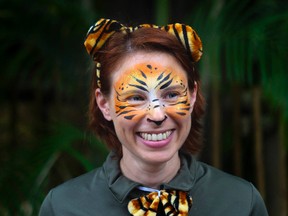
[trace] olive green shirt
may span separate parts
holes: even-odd
[[[96,169],[90,172],[68,181],[50,191],[43,202],[39,216],[115,216],[130,215],[127,209],[127,204],[132,199],[143,195],[147,192],[140,191],[137,187],[141,184],[132,181],[123,176],[120,170],[119,164],[119,160],[111,153],[101,168]],[[177,175],[168,183],[163,184],[160,188],[167,189],[175,189],[189,192],[193,200],[193,205],[189,212],[191,216],[263,216],[268,215],[265,205],[259,193],[251,183],[237,177],[230,175],[201,162],[197,161],[193,156],[186,154],[180,154],[181,162],[181,167]]]

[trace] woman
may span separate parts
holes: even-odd
[[[90,111],[91,117],[90,122],[97,135],[106,142],[111,152],[102,167],[67,182],[51,190],[41,207],[40,215],[150,215],[191,215],[195,216],[216,215],[238,216],[259,215],[263,216],[268,215],[261,196],[252,184],[241,179],[224,173],[203,163],[196,161],[193,155],[201,150],[201,127],[200,120],[204,110],[204,101],[201,93],[199,76],[194,67],[195,63],[202,57],[202,43],[195,31],[189,26],[181,24],[173,24],[162,27],[144,24],[133,28],[125,26],[116,21],[107,19],[100,19],[88,32],[85,44],[88,53],[92,56],[96,66],[92,81]]]

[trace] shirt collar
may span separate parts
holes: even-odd
[[[192,155],[180,152],[181,166],[177,174],[170,182],[163,184],[165,190],[166,189],[174,189],[184,191],[190,191],[194,185],[195,180],[196,176],[196,163],[197,161],[195,159]]]
[[[114,196],[118,201],[122,203],[131,191],[135,188],[141,185],[141,184],[133,181],[125,177],[121,172],[119,164],[119,159],[114,153],[110,153],[107,158],[103,166],[104,170],[108,183],[109,188]],[[173,189],[185,191],[190,191],[194,185],[196,173],[196,160],[191,155],[180,153],[181,163],[181,167],[176,176],[168,183],[163,184],[163,189]]]

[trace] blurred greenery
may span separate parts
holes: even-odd
[[[286,145],[285,155],[288,145],[287,124],[288,120],[287,71],[288,6],[286,1],[276,0],[263,1],[257,0],[244,0],[240,2],[235,0],[174,1],[170,0],[138,1],[136,6],[141,7],[142,14],[136,9],[135,3],[130,1],[54,0],[23,1],[19,0],[0,0],[0,37],[1,41],[0,52],[1,75],[0,80],[0,215],[37,215],[40,206],[49,189],[71,178],[101,165],[108,151],[102,143],[86,129],[87,119],[90,60],[83,46],[86,31],[93,22],[101,17],[123,20],[129,23],[143,23],[153,21],[159,25],[169,22],[184,22],[192,25],[200,36],[204,45],[204,55],[199,65],[203,83],[203,87],[208,103],[207,116],[205,120],[208,130],[216,130],[210,127],[210,114],[215,108],[210,103],[214,91],[220,91],[218,96],[222,118],[222,132],[221,146],[223,153],[224,169],[231,171],[233,140],[230,115],[235,110],[234,89],[240,87],[241,93],[238,99],[241,103],[241,128],[235,128],[242,132],[244,177],[249,180],[253,181],[255,169],[250,164],[254,155],[251,145],[254,133],[253,126],[250,119],[253,117],[251,105],[253,101],[252,90],[256,87],[261,88],[262,121],[264,142],[267,159],[271,164],[275,155],[269,152],[270,142],[276,149],[276,143]],[[209,133],[205,133],[207,138],[202,160],[211,161],[211,156],[204,153],[211,150]],[[267,199],[271,211],[279,207],[270,200],[277,200],[277,195],[273,194]],[[265,167],[267,173],[272,168]],[[268,186],[272,184],[268,178]],[[287,178],[283,182],[287,186]],[[276,156],[283,152],[279,150]]]
[[[235,0],[229,1],[207,1],[196,6],[194,12],[189,15],[188,19],[199,32],[204,43],[204,47],[207,54],[203,56],[202,67],[201,71],[204,76],[209,76],[208,80],[213,81],[219,81],[234,84],[240,84],[249,87],[256,85],[261,85],[265,99],[271,103],[273,107],[283,113],[287,121],[288,119],[288,106],[287,87],[286,83],[287,79],[287,62],[288,44],[286,38],[288,38],[288,12],[287,3],[283,1],[256,1],[244,0],[240,2]]]
[[[1,26],[0,32],[1,44],[0,50],[1,72],[0,86],[1,118],[0,124],[1,130],[0,143],[1,166],[0,185],[0,215],[37,215],[41,203],[49,188],[102,164],[107,152],[103,145],[93,136],[85,130],[88,92],[87,87],[89,83],[87,70],[89,66],[83,46],[85,34],[95,15],[85,2],[78,1],[42,0],[37,1],[1,0],[0,12]]]

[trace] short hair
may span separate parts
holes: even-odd
[[[175,58],[187,73],[189,90],[193,90],[196,82],[198,89],[196,96],[196,99],[191,117],[191,129],[188,136],[181,149],[192,154],[199,153],[202,147],[202,126],[201,119],[204,113],[205,102],[201,90],[200,77],[190,56],[184,46],[178,41],[176,37],[162,30],[154,28],[140,28],[140,29],[127,33],[117,32],[111,36],[101,49],[94,55],[94,60],[101,64],[101,92],[108,97],[111,92],[111,81],[112,74],[123,58],[132,53],[137,51],[152,52],[161,52],[169,54]],[[105,119],[97,105],[95,97],[95,90],[98,88],[97,83],[97,78],[95,74],[95,69],[93,69],[90,92],[89,119],[89,127],[107,146],[111,150],[115,151],[121,158],[122,154],[122,146],[116,134],[113,123]]]

